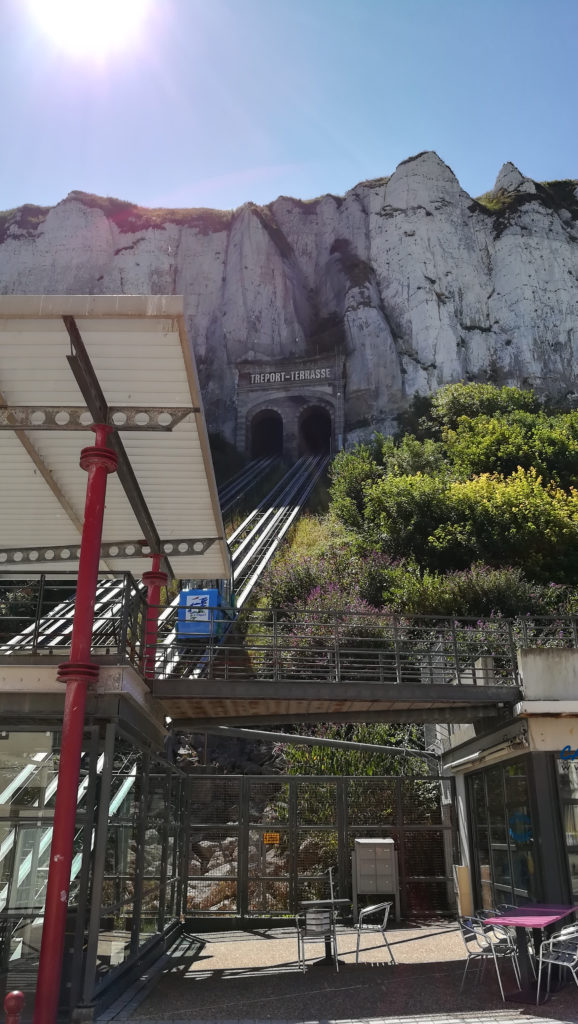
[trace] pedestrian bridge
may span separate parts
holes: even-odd
[[[170,606],[163,610],[156,649],[147,648],[145,635],[146,605],[144,588],[129,574],[103,578],[98,588],[92,646],[93,659],[103,666],[122,666],[126,674],[139,677],[140,685],[174,721],[189,726],[316,721],[410,721],[461,722],[506,714],[523,695],[516,652],[527,647],[578,647],[575,618],[468,619],[443,616],[403,616],[374,612],[278,609],[244,610],[233,624],[215,617],[208,623],[206,635],[192,641],[179,639]],[[4,691],[12,669],[27,666],[55,667],[68,656],[74,606],[74,579],[44,573],[34,579],[3,581],[0,626],[0,674]]]

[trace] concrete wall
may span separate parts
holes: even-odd
[[[563,748],[569,745],[573,751],[578,749],[578,715],[558,717],[552,716],[528,716],[528,736],[531,751],[552,752],[559,755]]]
[[[522,649],[518,653],[518,664],[523,682],[523,688],[526,700],[578,700],[578,649],[541,648]]]

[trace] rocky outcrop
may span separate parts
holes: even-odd
[[[53,208],[27,206],[0,216],[0,292],[11,293],[183,293],[189,331],[196,351],[209,426],[233,440],[235,423],[235,365],[346,352],[346,428],[353,437],[357,428],[388,426],[414,395],[460,379],[515,383],[560,397],[575,392],[578,367],[578,199],[575,182],[534,183],[509,162],[502,167],[494,189],[476,201],[462,189],[451,169],[432,151],[402,162],[391,177],[360,183],[343,197],[328,195],[306,202],[282,196],[264,208],[249,203],[235,211],[153,211],[75,191]]]

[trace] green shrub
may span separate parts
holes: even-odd
[[[299,775],[376,776],[409,773],[426,776],[429,772],[427,762],[422,758],[407,758],[402,755],[384,753],[349,750],[341,748],[294,746],[290,744],[283,747],[284,768],[288,774]],[[315,730],[324,738],[338,739],[385,746],[419,747],[422,740],[422,729],[418,726],[399,726],[390,723],[364,724],[346,725],[326,724]],[[387,808],[383,801],[383,791],[377,794],[378,802],[372,809],[374,823],[378,823],[387,816]],[[301,726],[299,732],[311,732],[309,728]],[[363,794],[368,812],[367,793]],[[395,806],[395,798],[393,794],[391,806]],[[320,790],[320,800],[325,791]]]
[[[471,418],[478,416],[492,416],[497,413],[507,414],[516,411],[525,411],[536,413],[539,409],[539,402],[533,391],[520,389],[515,387],[498,387],[491,384],[471,383],[460,382],[442,388],[433,395],[431,406],[431,420],[440,427],[455,429],[460,418],[464,416]]]
[[[529,580],[520,567],[492,567],[478,563],[466,570],[444,574],[420,569],[415,562],[401,564],[390,569],[387,589],[383,593],[383,602],[386,607],[405,614],[450,615],[479,617],[499,614],[512,617],[529,613],[548,615],[570,607],[573,600],[572,588],[554,584],[541,585]]]
[[[397,557],[412,555],[421,566],[443,571],[465,568],[474,562],[481,561],[493,565],[522,565],[531,576],[558,582],[573,582],[578,568],[578,493],[573,490],[567,493],[553,485],[545,485],[534,469],[520,469],[509,477],[485,474],[471,480],[450,482],[421,475],[383,478],[366,493],[365,529],[384,552]]]
[[[508,415],[498,414],[492,416],[480,415],[474,418],[460,417],[455,429],[447,428],[442,433],[447,457],[457,475],[463,478],[490,472],[509,476],[519,467],[529,470],[533,467],[544,480],[553,480],[564,488],[575,485],[578,480],[578,412],[548,416],[544,412],[537,413],[518,411]]]

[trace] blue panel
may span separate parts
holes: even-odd
[[[222,598],[217,588],[212,588],[203,590],[182,590],[180,596],[177,620],[177,633],[180,638],[187,637],[198,637],[216,635],[222,628],[223,613],[222,608]]]

